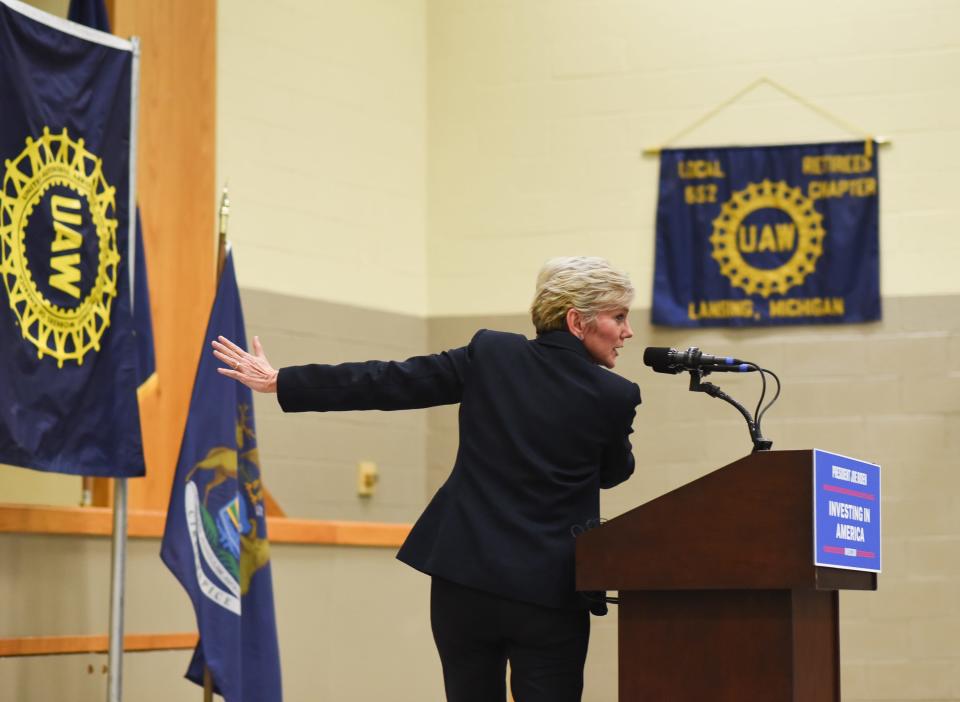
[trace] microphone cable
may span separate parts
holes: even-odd
[[[750,365],[756,367],[760,374],[763,381],[761,396],[757,406],[757,410],[755,414],[755,420],[758,431],[760,430],[761,420],[765,414],[779,398],[781,391],[781,383],[779,377],[772,371],[768,369],[762,368],[751,363]],[[771,375],[776,384],[776,392],[770,401],[761,409],[762,402],[766,393],[766,374]]]

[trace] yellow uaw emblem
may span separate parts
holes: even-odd
[[[40,139],[26,138],[26,147],[16,159],[4,161],[3,187],[0,193],[0,271],[7,291],[10,307],[16,316],[23,338],[35,346],[39,359],[46,355],[55,358],[60,369],[67,360],[82,364],[88,351],[99,351],[101,338],[110,323],[112,302],[117,293],[117,271],[120,260],[116,239],[117,228],[115,190],[104,178],[102,160],[85,148],[83,139],[72,140],[65,128],[60,134],[52,134],[46,126]],[[46,218],[54,235],[48,247],[43,246],[44,270],[50,269],[45,283],[48,290],[57,290],[64,299],[77,299],[77,305],[56,305],[42,292],[35,277],[40,266],[28,256],[27,231],[31,218]],[[84,243],[81,228],[84,216],[90,216],[97,236],[95,274],[92,282],[80,280]]]
[[[721,273],[727,277],[735,287],[741,288],[748,294],[758,294],[765,298],[773,294],[784,294],[792,287],[802,284],[807,275],[813,272],[823,250],[822,245],[826,232],[822,226],[822,215],[816,211],[813,201],[803,195],[802,191],[782,181],[774,182],[765,179],[762,183],[751,183],[744,189],[733,193],[728,201],[723,204],[717,218],[713,220],[714,229],[710,239],[713,249],[712,256],[720,266]],[[789,217],[790,222],[765,225],[758,234],[756,225],[745,225],[745,219],[752,213],[768,208],[781,211]],[[744,254],[766,251],[782,255],[793,252],[788,261],[774,268],[763,268],[752,265],[744,258]]]

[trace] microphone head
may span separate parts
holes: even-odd
[[[661,373],[676,374],[683,369],[672,361],[672,356],[676,353],[674,349],[663,347],[647,347],[644,351],[643,360],[644,364],[652,368],[656,372]]]

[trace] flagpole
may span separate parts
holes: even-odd
[[[120,702],[122,698],[122,677],[124,596],[125,594],[124,581],[126,553],[127,511],[127,478],[116,478],[114,482],[113,517],[113,533],[111,557],[112,568],[110,610],[110,628],[108,658],[108,702]]]
[[[213,696],[213,684],[212,675],[209,668],[205,663],[204,667],[203,678],[203,696],[204,702],[212,702]]]
[[[122,682],[124,615],[127,520],[127,478],[115,478],[114,482],[113,523],[111,558],[110,628],[109,634],[107,702],[122,702]],[[137,143],[140,46],[139,37],[131,37],[132,50],[131,71],[130,129],[129,183],[127,220],[128,238],[127,258],[128,262],[130,305],[131,316],[134,309],[136,227],[135,223],[136,195]]]
[[[223,189],[219,210],[218,229],[218,238],[217,249],[218,253],[216,282],[218,288],[226,259],[227,245],[227,228],[230,209],[230,203],[226,184]],[[213,702],[213,678],[209,667],[205,662],[203,673],[203,702]]]

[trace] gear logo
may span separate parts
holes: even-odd
[[[3,185],[0,194],[0,273],[23,338],[37,348],[37,357],[51,356],[61,369],[68,360],[81,365],[89,351],[99,351],[101,339],[110,323],[112,302],[117,293],[117,273],[121,258],[117,247],[116,190],[105,181],[102,159],[86,149],[82,138],[73,141],[66,129],[55,135],[46,126],[40,139],[26,138],[26,147],[15,159],[4,161]]]
[[[803,195],[802,191],[783,181],[764,180],[760,183],[750,183],[745,189],[734,192],[713,221],[714,228],[710,239],[713,249],[711,256],[719,263],[721,273],[729,279],[733,286],[741,288],[748,294],[758,294],[765,298],[773,294],[783,294],[792,288],[802,284],[806,276],[814,272],[817,261],[822,254],[826,232],[822,225],[823,216],[815,209],[813,201]],[[747,221],[754,214],[788,218],[784,221],[764,224],[758,237],[758,225]],[[775,262],[769,268],[759,264],[757,255],[766,255],[765,262]]]

